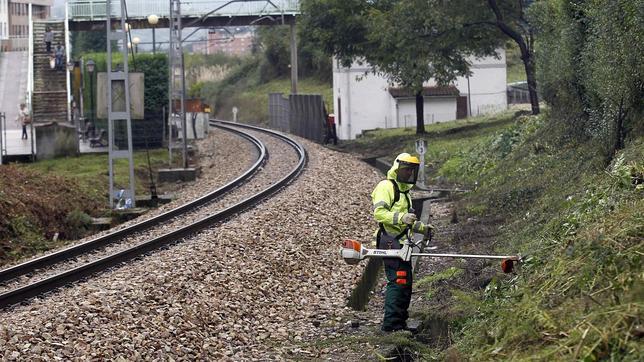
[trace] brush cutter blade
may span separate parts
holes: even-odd
[[[504,273],[510,273],[513,271],[514,265],[514,260],[508,259],[504,259],[501,263],[501,269],[502,269]]]

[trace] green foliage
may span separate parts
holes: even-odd
[[[626,138],[643,134],[644,129],[642,125],[644,85],[644,63],[641,56],[644,51],[644,14],[641,1],[619,0],[600,0],[580,2],[571,2],[560,0],[541,1],[531,8],[531,15],[537,25],[539,57],[538,65],[541,90],[545,100],[551,105],[554,119],[570,138],[581,140],[589,138],[602,142],[605,156],[611,157],[616,149],[622,149]]]
[[[452,266],[440,272],[435,273],[431,275],[425,276],[415,283],[415,287],[421,288],[425,286],[430,286],[439,281],[445,280],[456,277],[462,275],[464,271],[463,269]]]
[[[411,90],[416,95],[417,123],[417,133],[424,133],[424,119],[422,90],[424,83],[432,79],[441,84],[448,84],[458,77],[469,74],[468,56],[496,55],[495,50],[501,43],[494,27],[479,28],[463,26],[475,12],[463,12],[461,7],[441,0],[413,0],[368,2],[352,0],[310,0],[302,3],[303,18],[302,23],[307,30],[309,38],[328,55],[337,57],[344,66],[349,66],[355,61],[368,63],[376,74],[384,75],[391,83]],[[474,2],[469,7],[482,8]]]
[[[256,54],[259,58],[259,83],[265,83],[274,79],[288,77],[290,76],[290,28],[287,26],[271,26],[267,27],[260,27],[257,32],[256,45]],[[331,62],[330,57],[320,50],[312,41],[309,35],[309,29],[304,28],[301,24],[297,26],[298,72],[298,76],[305,78],[314,78],[323,82],[330,83],[332,75]]]
[[[106,35],[104,30],[102,31],[77,31],[71,32],[72,56],[75,59],[80,57],[81,55],[80,51],[85,52],[105,52],[107,47]]]
[[[309,32],[309,37],[318,44],[327,54],[337,56],[346,67],[356,59],[362,59],[374,67],[376,72],[386,76],[392,83],[418,91],[426,81],[433,77],[440,83],[449,83],[458,76],[467,74],[469,70],[467,55],[493,55],[495,48],[499,45],[494,27],[476,29],[455,25],[453,19],[467,17],[460,9],[441,1],[412,0],[371,2],[330,0],[320,0],[303,2],[303,23]]]
[[[289,27],[285,26],[272,26],[270,27],[260,27],[257,33],[257,41],[263,51],[261,55],[260,70],[260,82],[264,83],[272,79],[289,76],[290,72],[290,49],[289,42],[290,36]]]
[[[443,165],[450,165],[453,174],[476,173],[480,186],[464,200],[464,208],[470,214],[478,214],[480,209],[504,217],[503,233],[496,240],[499,249],[517,251],[527,256],[515,277],[492,279],[483,292],[450,291],[454,300],[447,315],[454,330],[453,341],[463,359],[480,360],[569,360],[582,359],[641,360],[643,353],[634,329],[644,315],[643,306],[644,290],[641,286],[642,264],[641,256],[644,250],[644,200],[641,187],[644,168],[644,140],[640,137],[626,144],[624,151],[617,154],[608,168],[604,168],[603,158],[596,154],[597,144],[592,142],[568,144],[550,142],[554,135],[546,115],[535,117],[519,116],[513,125],[482,141],[467,153],[452,150]],[[470,140],[462,139],[462,145],[471,144]]]
[[[215,111],[215,117],[223,119],[232,119],[232,114],[231,110],[234,105],[239,109],[238,119],[242,121],[257,124],[268,124],[268,93],[276,93],[289,94],[291,84],[289,79],[278,79],[264,84],[254,85],[243,87],[240,85],[251,81],[246,79],[235,85],[230,85],[218,86],[219,83],[213,83],[207,82],[204,86],[203,94],[206,100],[211,104],[216,104]],[[315,94],[321,94],[330,108],[328,108],[331,113],[332,109],[332,88],[326,83],[312,78],[308,79],[301,79],[298,83],[298,89],[300,93]]]
[[[78,239],[84,236],[87,231],[92,224],[92,220],[91,216],[80,210],[75,209],[68,214],[64,221],[65,225],[66,225],[64,238],[69,239]]]
[[[506,55],[507,77],[507,83],[511,83],[521,81],[525,81],[526,79],[525,67],[521,59],[521,55],[516,43],[512,42],[506,42]]]
[[[108,165],[108,154],[86,154],[76,157],[60,158],[45,160],[22,166],[28,169],[49,174],[72,178],[82,185],[83,194],[89,195],[93,198],[107,200],[108,178],[107,163]],[[145,151],[134,151],[135,182],[137,194],[143,194],[149,191],[147,187],[149,182],[147,155]],[[154,149],[149,152],[153,172],[159,168],[166,167],[168,163],[168,154],[166,149]],[[117,185],[128,185],[128,176],[126,159],[115,162],[115,181]]]

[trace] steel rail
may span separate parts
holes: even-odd
[[[307,157],[305,149],[296,141],[275,131],[240,124],[225,122],[215,122],[251,129],[268,133],[285,141],[298,153],[299,160],[296,166],[284,177],[266,189],[228,208],[199,220],[189,225],[142,243],[133,247],[48,278],[0,295],[0,308],[5,308],[25,301],[36,296],[52,291],[58,288],[100,272],[138,257],[148,252],[170,244],[179,242],[183,239],[224,220],[231,216],[258,204],[290,183],[300,175],[307,163]]]
[[[259,153],[257,161],[244,173],[229,183],[212,192],[193,201],[180,206],[169,211],[149,219],[122,229],[70,247],[25,262],[0,271],[0,282],[4,282],[29,273],[41,268],[47,267],[83,254],[90,252],[118,241],[132,234],[157,226],[161,223],[212,201],[248,180],[266,161],[268,157],[265,146],[255,137],[229,127],[216,125],[222,129],[239,135],[249,140]]]

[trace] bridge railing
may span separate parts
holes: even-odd
[[[209,16],[239,16],[295,14],[299,13],[299,0],[186,0],[181,6],[182,16],[201,16],[221,7],[221,9]],[[105,19],[106,11],[106,0],[68,0],[70,20],[98,20]],[[157,0],[140,0],[136,1],[128,1],[128,16],[134,18],[144,18],[152,14],[162,17],[169,17],[169,1]],[[112,16],[120,16],[120,8],[117,1],[113,1]]]

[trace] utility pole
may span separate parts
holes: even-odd
[[[183,168],[188,168],[187,153],[187,135],[185,111],[185,75],[183,67],[183,62],[182,39],[181,30],[182,26],[181,21],[181,8],[180,0],[170,0],[170,47],[169,52],[170,74],[169,119],[174,119],[173,114],[178,114],[180,118],[183,138]],[[171,125],[170,126],[170,142],[169,146],[170,152],[170,158],[172,158]],[[179,106],[174,105],[176,101],[179,101]]]
[[[291,94],[297,94],[298,69],[297,45],[295,20],[292,21],[294,22],[290,24],[290,49],[291,57],[290,55],[291,69]]]
[[[125,0],[118,0],[121,6],[120,13],[120,23],[114,31],[112,27],[112,21],[111,17],[112,11],[111,4],[112,0],[106,0],[107,60],[107,85],[108,129],[109,171],[109,195],[111,208],[117,206],[125,208],[135,206],[135,196],[133,162],[132,130],[131,125],[129,79],[127,37],[129,29],[125,22],[126,7]],[[117,195],[114,191],[114,164],[116,159],[127,159],[129,166],[129,189]],[[115,148],[115,128],[117,124],[123,125],[125,122],[127,137],[127,150]],[[112,41],[120,42],[123,62],[123,70],[113,70],[114,66],[112,55]],[[113,99],[119,96],[114,93],[118,89],[122,89],[123,102],[113,103]],[[124,200],[124,205],[120,205],[120,200]],[[119,199],[115,205],[115,198]]]

